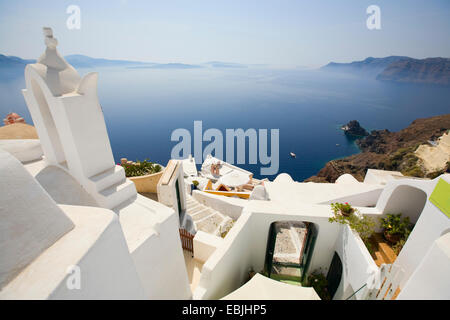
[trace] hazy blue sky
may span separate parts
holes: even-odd
[[[434,56],[450,57],[450,0],[318,0],[183,0],[110,0],[80,1],[30,0],[10,1],[0,0],[0,53],[28,58],[37,58],[44,50],[41,26],[51,26],[60,45],[59,49],[64,55],[78,53],[96,57],[161,62],[199,63],[214,60],[233,62],[317,67],[332,61],[342,62],[362,59],[368,56],[406,55],[418,58]],[[381,30],[367,30],[366,25],[366,8],[373,3],[381,8]],[[81,7],[81,30],[68,30],[66,26],[67,14],[66,9],[71,3]]]

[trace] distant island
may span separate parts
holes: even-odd
[[[203,68],[203,66],[198,65],[194,65],[178,63],[157,64],[156,64],[150,64],[139,66],[131,66],[127,68],[136,69],[188,69]]]
[[[376,58],[370,57],[360,61],[356,61],[349,63],[339,63],[331,62],[320,69],[324,71],[351,73],[374,78],[378,80],[385,81],[415,83],[424,83],[444,85],[450,85],[450,58],[436,58],[416,59],[404,56],[390,56],[383,58]]]
[[[384,70],[391,64],[400,60],[407,59],[409,58],[405,56],[391,56],[383,58],[377,58],[369,57],[364,60],[360,61],[356,61],[348,63],[341,63],[331,62],[321,68],[321,70],[326,71],[340,72],[351,73],[356,73],[362,75],[368,76],[375,77]]]
[[[163,63],[147,62],[124,60],[115,60],[99,58],[93,58],[88,56],[77,54],[65,56],[66,61],[76,68],[122,67],[125,67],[133,69],[178,69],[189,69],[204,68],[208,67],[213,68],[247,68],[247,65],[235,63],[215,61],[208,62],[201,64],[169,63]],[[29,60],[14,56],[8,56],[0,54],[0,69],[5,69],[24,68],[25,65],[36,62],[35,58]]]
[[[0,54],[0,68],[6,68],[21,67],[25,65],[31,63],[33,63],[37,60],[31,60],[33,59],[28,60],[22,59],[18,57],[14,56],[6,56],[2,54]]]
[[[246,68],[249,66],[243,64],[226,62],[216,61],[211,61],[203,64],[216,68]]]
[[[361,76],[373,78],[382,81],[387,81],[407,83],[437,84],[446,86],[450,85],[450,58],[436,58],[416,59],[405,56],[388,56],[390,57],[379,58],[369,57],[361,61],[356,61],[348,63],[341,63],[331,62],[319,69],[322,71],[357,74]],[[122,67],[134,69],[146,68],[151,69],[185,69],[208,68],[245,68],[258,65],[247,65],[238,63],[214,61],[198,64],[172,63],[162,63],[96,58],[78,54],[74,54],[65,56],[66,61],[76,68]],[[18,68],[22,68],[27,64],[36,62],[36,60],[30,59],[29,60],[14,56],[8,56],[0,54],[0,69],[9,69],[14,70]]]
[[[64,57],[68,63],[72,65],[76,68],[106,67],[115,66],[145,65],[150,63],[134,61],[122,60],[114,60],[95,58],[90,57],[83,55],[76,54],[74,55],[69,55]],[[36,59],[23,59],[19,57],[13,56],[7,56],[0,53],[0,68],[8,68],[23,67],[28,64],[36,62]]]
[[[124,66],[139,65],[143,65],[152,64],[154,63],[136,61],[122,60],[114,60],[98,58],[93,58],[88,56],[77,54],[72,55],[68,55],[64,57],[68,63],[77,68],[82,68],[103,67]]]

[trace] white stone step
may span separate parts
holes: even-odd
[[[194,200],[190,197],[187,198],[187,203],[190,204],[196,203],[198,202]]]
[[[97,192],[98,191],[100,191],[120,182],[124,182],[125,178],[125,172],[123,168],[123,167],[115,165],[115,166],[97,174],[89,178],[90,181],[95,184]]]
[[[199,212],[205,209],[207,207],[201,206],[196,206],[193,208],[187,208],[187,210],[185,210],[189,213],[187,214],[194,215]]]
[[[200,203],[192,197],[188,196],[186,201],[187,203],[187,208],[186,213],[193,219],[196,230],[200,230],[217,236],[221,236],[221,232],[225,231],[229,224],[233,223],[233,219],[211,208]]]
[[[196,203],[187,201],[186,203],[186,207],[189,208],[190,208],[196,205]]]
[[[217,214],[212,214],[207,217],[198,221],[199,222],[195,222],[196,229],[199,230],[212,234],[217,235],[217,230],[223,219],[222,217],[221,217]]]
[[[100,195],[99,204],[103,207],[109,208],[113,208],[117,206],[128,199],[133,197],[136,195],[136,191],[135,184],[130,180],[126,179],[124,182],[118,183],[100,191],[99,194]]]
[[[192,215],[191,215],[194,221],[198,221],[212,214],[214,214],[214,212],[208,208],[206,208],[202,210]]]
[[[187,210],[189,212],[195,212],[197,211],[205,208],[206,207],[198,203],[194,205],[189,207],[188,205]]]

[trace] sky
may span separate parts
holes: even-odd
[[[346,62],[372,57],[382,57],[392,55],[404,55],[416,58],[435,57],[450,57],[450,0],[442,0],[249,0],[69,0],[27,0],[11,1],[0,0],[0,53],[29,59],[39,57],[44,50],[42,26],[52,27],[59,44],[58,50],[64,55],[73,54],[83,54],[98,58],[121,59],[165,63],[173,62],[186,63],[201,63],[213,61],[304,67],[318,67],[331,61]],[[378,5],[381,11],[381,30],[369,30],[366,25],[367,16],[366,10],[369,5]],[[68,30],[66,22],[70,15],[66,11],[71,4],[80,7],[80,29]]]

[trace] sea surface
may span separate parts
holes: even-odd
[[[95,69],[99,72],[99,98],[104,114],[116,163],[123,157],[133,160],[146,158],[165,166],[171,155],[171,150],[178,143],[171,141],[171,133],[178,128],[184,128],[190,131],[193,139],[194,120],[202,120],[203,130],[217,127],[225,135],[225,129],[279,129],[279,173],[288,172],[296,181],[301,181],[317,173],[327,161],[358,153],[358,147],[340,129],[341,125],[356,118],[366,130],[383,129],[397,131],[409,125],[414,119],[450,113],[450,89],[436,86],[387,83],[355,76],[299,69],[274,69],[263,67],[234,68],[158,69],[115,67]],[[28,123],[32,121],[21,92],[25,86],[22,69],[0,70],[0,114],[2,118],[12,111],[22,115]],[[259,174],[261,165],[238,165],[253,172],[257,178],[265,178]],[[81,75],[94,70],[78,69]],[[295,152],[296,158],[290,157],[289,152]],[[275,176],[268,176],[271,181]],[[204,142],[204,147],[210,142]]]

